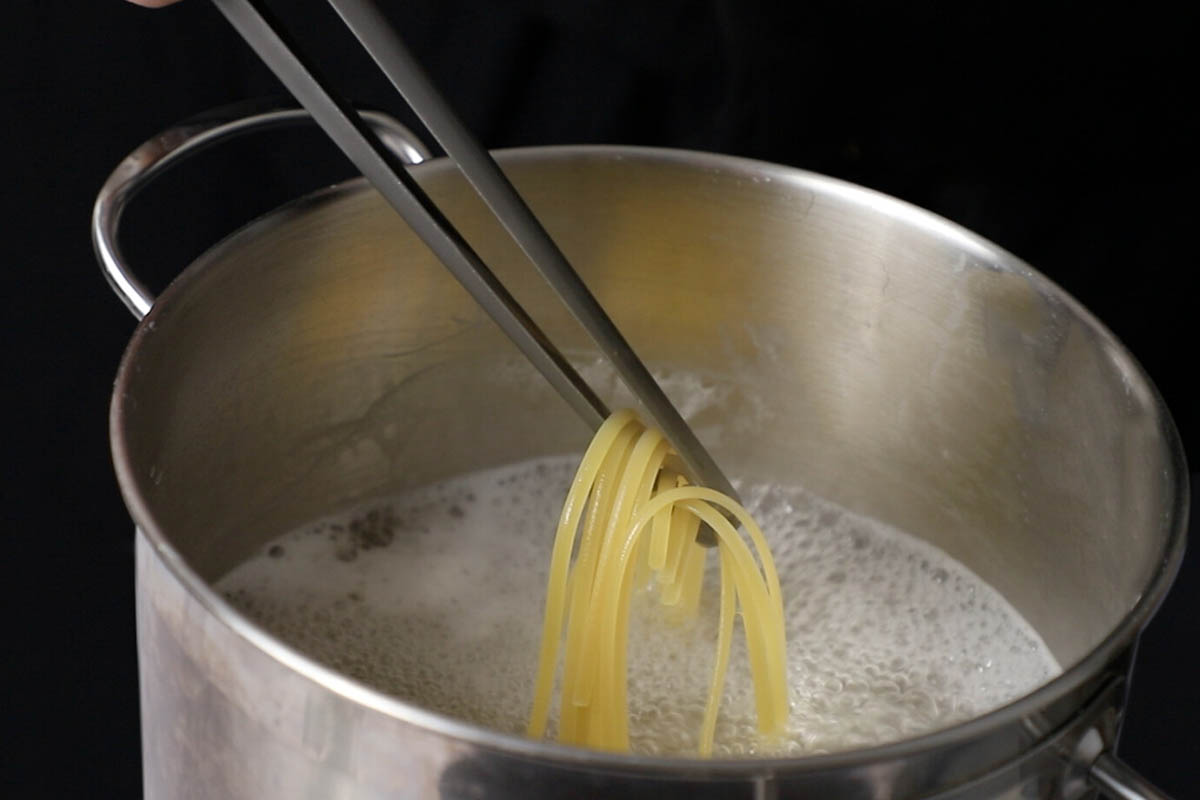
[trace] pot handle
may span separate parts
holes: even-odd
[[[212,110],[169,129],[142,144],[120,163],[101,187],[93,208],[91,231],[94,249],[106,279],[117,296],[139,320],[147,314],[154,301],[154,296],[126,265],[118,241],[119,223],[126,204],[141,189],[166,169],[199,151],[226,139],[246,133],[311,121],[309,114],[303,109],[260,104],[243,103]],[[430,153],[410,130],[388,115],[375,111],[361,111],[362,116],[384,143],[408,165],[428,160]]]
[[[1122,761],[1112,751],[1105,751],[1099,754],[1092,763],[1088,774],[1089,782],[1104,795],[1115,800],[1172,800],[1169,796],[1151,784],[1137,772]]]

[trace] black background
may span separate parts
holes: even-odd
[[[1090,307],[1141,360],[1171,407],[1190,453],[1197,452],[1198,392],[1191,386],[1196,357],[1195,249],[1196,14],[1159,1],[1100,8],[1081,3],[920,3],[567,0],[410,0],[383,3],[414,50],[478,136],[490,147],[579,142],[648,144],[724,152],[808,168],[880,189],[960,222],[1026,259]],[[110,382],[134,321],[109,292],[95,266],[87,231],[91,202],[108,173],[132,147],[174,122],[214,106],[281,91],[214,9],[200,0],[156,12],[111,0],[9,3],[0,26],[0,151],[2,155],[4,456],[5,624],[2,780],[21,797],[134,797],[140,794],[131,529],[115,487],[105,438]],[[316,134],[265,134],[204,155],[141,195],[127,217],[127,254],[151,285],[160,287],[218,237],[289,197],[349,174],[349,168]],[[1190,665],[1200,569],[1194,556],[1144,640],[1121,752],[1179,797],[1193,797],[1200,751],[1200,693]],[[309,0],[274,5],[345,91],[361,101],[404,114],[324,8]]]

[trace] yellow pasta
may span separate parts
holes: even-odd
[[[788,713],[783,607],[778,578],[765,538],[753,519],[735,500],[712,490],[688,484],[664,435],[643,425],[631,411],[617,411],[603,424],[584,455],[564,503],[552,551],[541,644],[528,735],[539,739],[546,734],[560,647],[564,649],[558,739],[565,743],[617,751],[629,749],[626,665],[630,601],[639,576],[653,574],[663,604],[693,615],[699,604],[708,549],[694,541],[702,523],[717,535],[721,585],[717,651],[699,741],[700,755],[711,756],[716,722],[732,641],[735,616],[742,619],[754,689],[758,730],[767,737],[783,733]],[[754,549],[749,547],[731,518],[746,532]]]

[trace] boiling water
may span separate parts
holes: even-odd
[[[274,541],[223,579],[218,587],[232,603],[274,634],[327,665],[400,698],[502,731],[521,733],[527,721],[540,636],[546,575],[555,522],[578,459],[559,458],[528,462],[462,477],[404,495],[392,502],[325,519]],[[713,754],[814,753],[878,744],[937,729],[999,706],[1048,680],[1060,670],[1039,636],[998,593],[944,553],[897,530],[844,511],[799,489],[747,487],[741,493],[770,541],[782,583],[787,623],[791,710],[788,740],[766,747],[755,734],[752,687],[738,627]],[[718,596],[714,554],[710,555],[703,603],[697,619],[680,621],[643,590],[632,615],[629,654],[630,735],[635,753],[694,754],[715,647]]]

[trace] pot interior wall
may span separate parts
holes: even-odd
[[[1012,257],[948,224],[881,196],[793,170],[665,151],[550,150],[508,154],[504,163],[514,181],[636,348],[654,369],[698,375],[675,396],[731,475],[804,485],[837,502],[900,527],[946,550],[1006,595],[1040,632],[1065,667],[1094,647],[1136,601],[1162,557],[1175,481],[1164,433],[1169,426],[1153,392],[1122,348],[1071,300]],[[161,297],[127,355],[114,432],[128,460],[122,487],[194,571],[213,580],[275,535],[350,504],[465,471],[542,454],[582,451],[590,435],[375,193],[354,183],[283,208],[212,249]],[[415,170],[430,191],[548,332],[576,358],[613,402],[621,404],[615,382],[597,363],[587,340],[447,164],[434,162]]]

